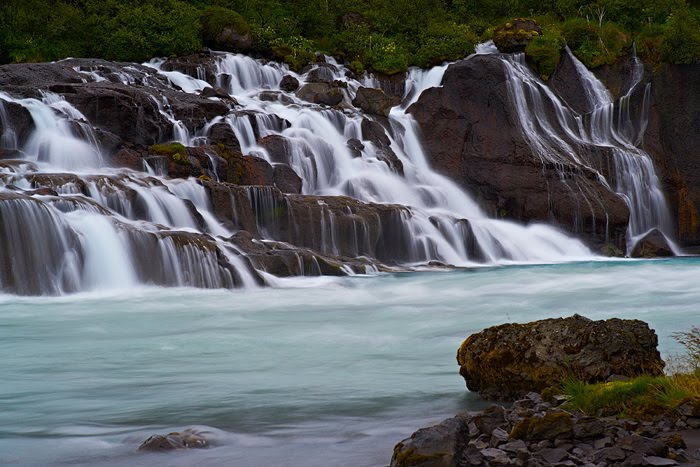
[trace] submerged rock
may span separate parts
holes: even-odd
[[[581,380],[591,382],[604,381],[612,375],[635,376],[641,374],[661,375],[664,365],[657,348],[658,340],[656,334],[643,321],[614,319],[602,321],[593,321],[578,315],[568,318],[548,319],[525,324],[508,324],[492,327],[470,336],[464,341],[457,354],[460,371],[469,389],[489,399],[513,399],[532,391],[539,391],[559,384],[566,375],[574,375]]]
[[[202,434],[195,430],[189,428],[179,432],[173,432],[166,435],[155,434],[149,437],[139,446],[138,451],[144,451],[157,452],[177,450],[188,449],[199,449],[208,447],[209,442]]]

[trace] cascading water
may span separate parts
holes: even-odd
[[[150,93],[162,116],[173,125],[173,140],[192,146],[206,143],[209,130],[216,124],[227,124],[238,139],[244,154],[255,154],[273,164],[286,163],[302,178],[302,194],[320,196],[347,196],[368,203],[404,206],[382,219],[383,231],[359,213],[360,207],[330,207],[319,197],[314,220],[319,225],[307,236],[295,216],[303,215],[303,203],[286,201],[273,189],[251,188],[246,192],[262,240],[277,241],[287,228],[286,238],[300,238],[320,254],[372,256],[384,261],[418,265],[433,261],[456,265],[556,261],[590,257],[590,251],[578,241],[544,225],[525,226],[486,217],[471,198],[451,181],[430,169],[421,145],[417,125],[405,110],[426,88],[439,85],[447,65],[427,71],[411,70],[403,103],[393,108],[385,124],[360,112],[349,104],[360,86],[378,86],[377,81],[366,77],[361,81],[350,79],[338,64],[326,63],[328,77],[341,85],[344,103],[336,109],[305,102],[292,93],[284,93],[284,99],[263,98],[262,92],[279,92],[278,82],[289,73],[304,85],[306,76],[290,72],[284,65],[264,64],[240,55],[221,54],[216,57],[215,83],[201,80],[208,75],[198,68],[196,78],[176,71],[162,71],[163,61],[154,61],[138,69],[109,70],[110,78],[132,86],[171,86],[175,90],[196,94],[213,85],[225,88],[238,102],[228,115],[220,115],[194,129],[176,118],[163,92]],[[21,150],[28,162],[6,161],[0,168],[0,199],[5,219],[14,216],[17,203],[32,209],[22,229],[32,240],[24,245],[26,269],[0,275],[1,290],[23,294],[51,294],[144,284],[208,287],[254,286],[268,275],[254,270],[246,257],[229,240],[236,232],[239,199],[230,198],[232,226],[221,225],[205,187],[195,180],[172,180],[155,175],[106,168],[101,149],[86,118],[59,95],[45,93],[43,99],[19,99],[0,93],[0,101],[20,105],[30,112],[35,128],[21,147],[1,108],[3,146]],[[321,273],[323,268],[316,257],[296,254],[299,273]],[[45,242],[42,232],[52,232],[51,253],[42,264],[31,244]],[[270,154],[259,139],[267,137],[283,137],[285,155]],[[17,232],[6,232],[1,238],[8,252],[23,242]],[[106,80],[100,67],[79,72],[97,82]],[[376,266],[365,264],[361,270],[376,270]],[[349,141],[360,143],[351,151]],[[287,215],[283,226],[278,216]]]
[[[617,106],[606,87],[567,49],[570,58],[574,64],[591,111],[586,115],[580,115],[564,104],[532,71],[526,64],[524,54],[500,55],[508,76],[508,88],[516,109],[522,133],[536,156],[545,164],[563,169],[572,164],[585,167],[595,172],[600,179],[626,200],[630,210],[630,218],[627,234],[628,252],[640,237],[651,229],[658,228],[668,239],[672,237],[671,221],[668,208],[650,156],[638,146],[646,125],[647,87],[640,120],[635,123],[630,115],[629,103],[632,93],[642,80],[643,66],[634,56],[634,66],[629,87]],[[591,157],[590,147],[608,151],[614,179],[608,180],[602,175],[604,171],[595,158]],[[561,179],[566,180],[566,174],[562,169]],[[572,185],[572,190],[581,188]]]

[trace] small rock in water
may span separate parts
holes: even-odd
[[[192,429],[186,429],[181,432],[173,432],[166,435],[153,435],[146,439],[138,448],[139,451],[150,451],[152,452],[167,451],[182,449],[203,448],[208,447],[208,441],[199,433]]]

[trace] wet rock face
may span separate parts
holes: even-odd
[[[343,99],[343,93],[340,87],[337,87],[330,83],[324,82],[311,82],[304,85],[296,91],[296,95],[301,99],[311,103],[334,106],[340,103]]]
[[[188,449],[199,449],[208,447],[209,443],[207,439],[200,433],[193,429],[186,429],[181,432],[173,432],[166,435],[153,435],[146,439],[138,448],[139,451],[154,452],[158,452]]]
[[[598,180],[597,176],[585,167],[573,164],[563,167],[543,163],[533,152],[519,127],[518,118],[510,97],[504,65],[497,56],[476,56],[450,65],[445,73],[442,87],[427,89],[409,110],[420,126],[428,159],[433,167],[459,184],[474,197],[488,214],[496,217],[526,222],[536,221],[550,223],[575,234],[592,244],[601,245],[610,242],[623,249],[629,217],[629,210],[624,200]],[[604,149],[583,147],[576,149],[590,154],[590,158],[601,162],[597,166],[605,166],[609,156]]]
[[[548,319],[525,324],[508,324],[492,327],[468,337],[461,346],[457,355],[460,371],[470,391],[478,392],[485,398],[511,400],[531,391],[539,391],[549,387],[558,385],[567,374],[572,374],[585,381],[592,382],[604,381],[612,375],[634,376],[641,374],[661,375],[664,365],[657,348],[658,341],[655,333],[643,321],[614,319],[603,321],[593,321],[577,315],[569,318]]]
[[[389,96],[385,94],[383,90],[370,88],[360,87],[353,102],[353,106],[360,108],[370,114],[388,117],[391,109],[400,102],[400,99],[394,96]]]
[[[653,157],[672,211],[681,245],[700,245],[700,149],[700,131],[700,93],[700,65],[665,65],[654,73],[651,79],[651,104],[648,127],[644,137],[644,146]]]

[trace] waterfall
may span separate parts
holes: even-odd
[[[109,78],[147,91],[163,117],[172,124],[173,134],[162,142],[177,141],[189,146],[206,144],[212,125],[228,125],[239,141],[244,155],[256,155],[273,164],[288,164],[302,179],[302,195],[284,195],[272,187],[227,188],[223,197],[227,211],[223,213],[201,181],[162,177],[168,165],[150,174],[110,168],[88,119],[58,94],[44,92],[40,99],[14,97],[0,92],[0,123],[2,127],[2,147],[15,149],[19,143],[2,104],[13,103],[27,109],[35,126],[20,148],[26,161],[0,161],[0,244],[0,291],[22,294],[57,294],[109,288],[126,288],[141,284],[204,287],[253,287],[264,282],[273,282],[263,260],[255,267],[233,240],[244,227],[260,237],[256,245],[291,249],[289,267],[298,274],[320,274],[327,269],[322,256],[353,258],[361,262],[352,267],[341,263],[338,270],[347,274],[377,270],[377,261],[407,267],[433,263],[463,266],[490,264],[565,261],[591,257],[589,250],[579,241],[545,225],[525,225],[489,218],[459,186],[431,169],[422,146],[418,125],[405,110],[425,89],[440,85],[447,64],[427,71],[410,70],[403,102],[392,109],[388,118],[375,118],[359,111],[350,104],[360,85],[379,86],[371,76],[353,80],[342,66],[329,59],[323,68],[344,94],[344,102],[335,108],[306,102],[293,93],[280,91],[278,84],[285,74],[292,74],[304,87],[308,74],[295,74],[282,65],[261,62],[240,55],[215,53],[208,73],[198,66],[193,77],[177,71],[163,71],[163,60],[150,61],[146,67],[79,68],[80,73],[101,84]],[[176,118],[168,101],[177,92],[199,94],[211,85],[226,89],[238,104],[229,105],[230,111],[192,129]],[[283,138],[282,153],[269,150],[260,140],[269,137]],[[270,90],[284,95],[284,100],[270,100],[262,95]],[[16,258],[21,258],[22,267],[13,267]]]
[[[666,202],[650,156],[639,145],[646,123],[645,111],[648,106],[648,86],[644,95],[643,113],[635,123],[630,115],[629,102],[633,91],[641,82],[644,66],[634,57],[633,71],[629,87],[617,107],[610,93],[600,81],[567,49],[566,53],[573,62],[591,111],[588,115],[580,115],[563,103],[550,88],[537,77],[527,65],[523,54],[500,55],[508,78],[508,89],[514,104],[522,133],[533,152],[544,165],[560,168],[560,179],[566,180],[565,169],[572,164],[584,167],[596,173],[600,181],[608,186],[625,199],[630,211],[630,218],[627,234],[628,252],[640,237],[651,229],[658,228],[668,238],[672,238],[671,220]],[[591,148],[598,148],[608,153],[613,175],[612,179],[606,179],[603,174],[604,169],[592,155]],[[580,193],[585,199],[586,193]],[[572,190],[579,189],[573,185]]]

